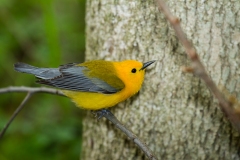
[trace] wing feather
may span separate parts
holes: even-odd
[[[88,92],[95,92],[99,93],[110,94],[115,93],[121,90],[123,88],[119,89],[115,88],[102,80],[98,78],[91,77],[91,78],[86,76],[86,72],[87,73],[91,71],[86,67],[82,66],[76,66],[68,65],[66,66],[62,66],[58,69],[61,73],[61,75],[50,79],[41,79],[41,78],[37,80],[37,83],[39,83],[56,87],[61,89]]]
[[[43,84],[56,87],[61,89],[68,90],[87,92],[94,92],[108,94],[116,93],[124,88],[124,83],[110,70],[112,67],[111,65],[103,68],[104,65],[107,65],[106,62],[103,64],[102,65],[103,61],[95,61],[95,65],[88,63],[88,67],[85,62],[85,65],[74,63],[63,65],[58,68],[40,68],[36,67],[23,63],[16,63],[14,66],[15,70],[25,73],[33,74],[38,78],[37,83]],[[92,72],[95,71],[94,67],[102,67],[100,70],[102,71],[101,73],[97,72]],[[115,81],[117,83],[111,83]],[[102,75],[100,76],[96,74]]]

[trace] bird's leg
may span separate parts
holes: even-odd
[[[111,114],[110,110],[106,109],[102,109],[100,110],[95,111],[91,111],[95,116],[95,118],[96,116],[99,121],[102,117],[103,117],[108,114]]]

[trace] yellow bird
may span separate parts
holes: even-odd
[[[61,89],[62,92],[74,102],[75,102],[78,107],[85,109],[94,110],[98,110],[108,108],[113,106],[123,101],[132,96],[140,90],[142,84],[144,79],[145,69],[156,61],[151,61],[144,63],[139,62],[134,60],[127,60],[119,62],[108,61],[100,60],[95,60],[78,64],[74,63],[62,65],[58,68],[40,68],[36,67],[23,63],[16,63],[14,66],[16,71],[32,74],[38,78],[37,83],[43,84],[55,87]]]

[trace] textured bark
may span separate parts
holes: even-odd
[[[86,14],[87,51],[86,56],[87,60],[98,59],[115,60],[134,59],[145,62],[151,60],[158,61],[147,70],[143,86],[139,94],[111,109],[115,116],[147,143],[159,159],[239,159],[239,152],[240,146],[239,135],[229,122],[225,119],[216,102],[205,85],[197,78],[190,74],[182,73],[181,66],[189,65],[189,61],[182,47],[176,38],[173,31],[169,26],[161,12],[159,12],[154,1],[136,1],[122,0],[118,1],[104,0],[88,0]],[[240,53],[240,1],[221,0],[217,1],[213,0],[206,1],[190,0],[183,1],[167,0],[168,4],[174,14],[180,18],[183,28],[195,46],[203,63],[210,75],[218,86],[222,88],[224,92],[234,94],[240,99],[240,77],[239,63]],[[84,135],[82,159],[97,159],[101,160],[110,159],[146,159],[142,152],[122,133],[103,118],[99,123],[90,113],[84,121]]]

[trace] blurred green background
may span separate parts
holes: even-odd
[[[79,0],[43,0],[39,1],[25,0],[0,0],[0,80],[1,78],[0,88],[11,86],[24,86],[39,87],[40,85],[36,84],[34,76],[25,74],[18,73],[13,70],[13,64],[17,62],[23,62],[42,67],[57,67],[61,64],[72,62],[83,62],[85,50],[85,33],[84,29],[85,25],[84,19],[85,15],[85,1]],[[34,95],[15,119],[12,123],[2,139],[0,141],[0,160],[13,160],[17,159],[32,160],[43,160],[79,159],[81,148],[82,120],[85,111],[79,109],[67,98],[59,96],[40,93]],[[26,93],[8,93],[0,95],[0,131],[7,122],[14,111],[25,97]]]

